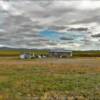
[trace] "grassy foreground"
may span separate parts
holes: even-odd
[[[0,100],[100,100],[100,58],[79,58],[59,59],[44,59],[38,60],[40,59],[28,60],[20,60],[16,58],[0,58]]]

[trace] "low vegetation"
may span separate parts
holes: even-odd
[[[73,53],[73,57],[100,57],[100,51],[74,51]]]
[[[43,59],[25,60],[19,60],[21,59],[10,57],[12,58],[6,58],[8,57],[2,58],[1,56],[0,61],[0,100],[100,100],[100,58],[78,58],[58,59]]]
[[[13,56],[14,58],[16,56],[17,58],[20,54],[24,53],[28,53],[33,54],[34,51],[34,54],[38,55],[41,54],[46,54],[44,55],[48,54],[48,50],[0,50],[0,57],[8,57],[6,56],[11,57]],[[73,51],[73,57],[100,57],[100,51]]]

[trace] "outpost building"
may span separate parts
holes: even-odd
[[[68,50],[45,50],[47,51],[39,50],[33,51],[35,50],[31,51],[31,54],[30,52],[28,53],[29,52],[21,54],[20,57],[22,59],[27,59],[38,58],[42,59],[40,58],[63,58],[72,57],[72,51]]]

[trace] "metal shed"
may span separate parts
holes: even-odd
[[[68,50],[50,50],[49,52],[49,56],[52,57],[61,58],[72,57],[72,51]]]

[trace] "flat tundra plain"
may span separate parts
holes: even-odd
[[[100,100],[100,58],[98,57],[91,57],[75,58],[57,59],[55,58],[41,59],[23,60],[16,58],[5,57],[1,57],[0,60],[0,100]]]

